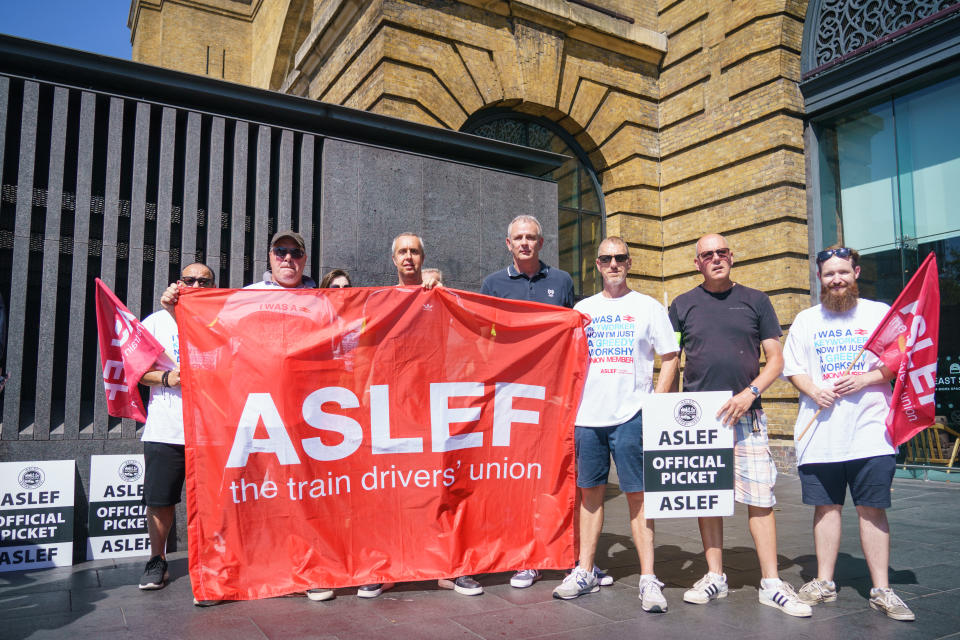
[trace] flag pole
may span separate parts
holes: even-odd
[[[796,439],[798,443],[804,436],[814,423],[819,415],[822,411],[824,407],[820,407],[816,412],[804,429]],[[865,346],[864,345],[842,375],[846,376],[851,372],[854,365],[863,354],[865,350]]]

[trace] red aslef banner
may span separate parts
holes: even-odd
[[[139,393],[138,384],[143,374],[152,369],[173,369],[175,365],[170,357],[165,354],[164,348],[115,295],[103,281],[96,277],[95,282],[96,313],[102,370],[108,413],[112,416],[133,419],[144,424],[146,420],[146,413]]]
[[[897,447],[934,423],[936,408],[935,398],[940,310],[939,278],[935,253],[930,252],[863,347],[879,357],[885,366],[896,373],[890,411],[886,419],[886,426],[893,445]]]
[[[187,486],[190,576],[196,598],[206,600],[264,598],[308,589],[442,578],[528,568],[567,568],[574,563],[574,422],[587,366],[585,316],[567,309],[452,290],[392,287],[308,290],[186,290],[178,305],[187,461]]]

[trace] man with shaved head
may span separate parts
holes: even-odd
[[[683,374],[684,391],[730,391],[734,394],[721,408],[717,417],[734,430],[735,500],[747,505],[750,531],[756,547],[762,576],[758,601],[793,616],[806,617],[812,615],[810,606],[800,601],[793,588],[779,579],[777,561],[774,486],[777,472],[768,448],[767,421],[762,409],[761,394],[777,379],[783,368],[780,323],[766,293],[732,282],[731,272],[734,256],[725,239],[718,234],[707,234],[697,241],[694,265],[704,279],[701,285],[675,299],[669,309],[670,319],[686,358]],[[727,596],[728,588],[722,565],[723,520],[719,517],[701,517],[699,523],[708,569],[708,573],[683,595],[685,603],[702,604]],[[761,347],[767,361],[761,371],[759,360]]]
[[[176,368],[169,370],[152,370],[144,373],[139,383],[150,388],[147,417],[142,436],[145,463],[144,498],[151,549],[151,555],[139,584],[140,590],[154,590],[164,588],[168,577],[165,555],[167,540],[174,520],[175,506],[179,502],[185,479],[185,459],[184,430],[180,384],[180,351],[177,325],[173,315],[162,309],[145,318],[142,324],[160,343],[172,358]],[[177,290],[181,287],[192,287],[206,288],[215,286],[214,274],[206,264],[194,263],[183,268],[180,279],[167,290]]]
[[[644,515],[642,405],[651,392],[668,392],[675,380],[678,361],[678,348],[665,308],[652,298],[630,289],[627,283],[632,263],[628,246],[621,237],[605,238],[599,245],[596,266],[603,279],[603,291],[576,304],[575,309],[589,316],[592,321],[587,328],[590,362],[575,422],[576,483],[580,491],[579,528],[580,539],[578,565],[553,592],[554,597],[567,600],[600,590],[600,579],[593,567],[604,518],[604,502],[611,457],[616,466],[620,488],[627,497],[631,531],[640,562],[639,597],[643,611],[660,613],[667,612],[668,605],[661,591],[662,584],[654,574],[654,523]],[[655,355],[660,355],[662,364],[656,388],[653,381]]]

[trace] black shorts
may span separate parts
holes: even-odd
[[[894,455],[884,455],[841,462],[807,464],[797,467],[802,486],[802,499],[804,504],[813,505],[843,505],[848,485],[854,505],[878,508],[889,508],[891,504],[891,490],[896,464]]]
[[[171,506],[179,504],[185,479],[185,445],[151,442],[144,442],[145,473],[144,482],[144,504],[153,507]]]

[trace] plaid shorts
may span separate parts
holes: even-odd
[[[735,426],[734,462],[735,472],[734,488],[736,501],[752,506],[763,507],[773,507],[776,502],[773,490],[776,481],[777,471],[768,446],[767,419],[762,410],[751,410],[744,414]]]

